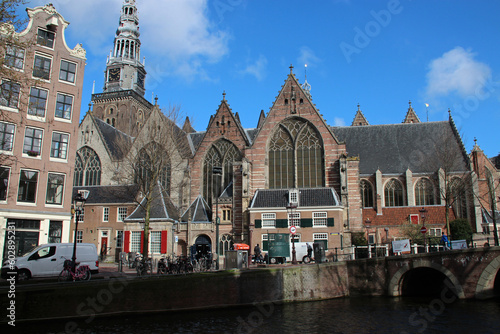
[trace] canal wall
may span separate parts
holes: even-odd
[[[122,315],[126,314],[231,307],[249,305],[329,299],[348,295],[348,278],[346,263],[327,263],[319,265],[298,266],[212,272],[173,276],[123,277],[85,282],[72,282],[44,284],[42,288],[36,285],[25,285],[16,291],[15,302],[15,321],[68,318],[68,332],[72,332],[72,326],[78,323],[69,319],[79,317],[81,321],[89,322],[97,316]],[[5,310],[9,306],[2,297],[0,307]],[[2,321],[6,322],[10,320],[4,317]]]

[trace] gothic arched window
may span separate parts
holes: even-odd
[[[416,183],[415,188],[415,203],[417,206],[426,205],[433,205],[435,204],[434,199],[434,188],[430,180],[426,179],[427,178],[422,178]]]
[[[77,151],[75,165],[74,186],[91,186],[100,185],[101,179],[101,163],[99,158],[95,151],[86,146]]]
[[[367,181],[363,179],[360,183],[360,188],[362,203],[362,207],[373,207],[373,188],[371,184]]]
[[[402,206],[404,205],[403,198],[403,188],[400,182],[395,179],[390,179],[386,184],[384,192],[385,194],[385,206],[387,207]]]
[[[159,182],[167,193],[170,194],[171,188],[171,165],[168,153],[159,144],[152,142],[140,150],[137,159],[135,169],[135,183],[140,184],[143,189],[149,189],[150,182],[152,181],[156,183]],[[158,175],[156,179],[153,179],[154,175]]]
[[[241,161],[241,154],[234,144],[226,140],[222,139],[213,144],[207,152],[204,160],[203,171],[203,195],[209,204],[212,204],[212,196],[220,196],[223,191],[229,186],[233,179],[233,165],[235,161]],[[213,167],[222,167],[222,176],[213,175]]]
[[[450,188],[452,197],[451,201],[452,201],[451,205],[452,205],[456,218],[467,218],[467,203],[464,182],[462,179],[455,177],[450,182]]]
[[[315,128],[309,123],[303,120],[294,118],[283,121],[278,127],[270,140],[268,152],[269,164],[269,188],[273,189],[286,188],[305,188],[320,187],[324,185],[324,168],[323,159],[324,154],[323,145],[320,136]]]

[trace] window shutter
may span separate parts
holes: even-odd
[[[286,219],[277,219],[276,222],[276,228],[287,228],[288,226],[288,220]]]
[[[332,216],[331,218],[327,218],[327,226],[329,227],[333,227],[334,225],[334,219]]]
[[[160,249],[161,254],[166,254],[167,252],[167,236],[168,232],[167,230],[163,230],[162,232],[161,230],[161,251]]]
[[[130,240],[131,232],[129,231],[124,231],[124,252],[128,253],[129,251],[130,253]]]
[[[262,221],[260,219],[256,219],[255,222],[255,228],[262,228]]]
[[[312,227],[313,223],[313,222],[312,218],[302,218],[300,221],[300,225],[298,226],[303,227]]]
[[[141,238],[140,247],[140,251],[141,255],[143,253],[144,241],[144,231],[141,231]],[[144,253],[143,255],[145,255]]]

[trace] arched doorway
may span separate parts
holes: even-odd
[[[196,239],[195,243],[194,243],[192,251],[192,255],[194,255],[196,259],[209,255],[212,251],[212,246],[210,238],[206,235],[199,235]]]

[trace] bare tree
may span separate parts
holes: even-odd
[[[150,221],[153,203],[161,196],[169,198],[179,198],[178,205],[182,205],[183,189],[186,180],[185,173],[187,169],[190,151],[185,132],[181,130],[177,124],[180,117],[180,110],[176,107],[170,107],[164,115],[156,104],[153,111],[135,140],[130,150],[120,167],[122,179],[121,184],[133,184],[138,187],[140,194],[137,203],[144,211],[144,238],[142,252],[146,260],[148,254]]]

